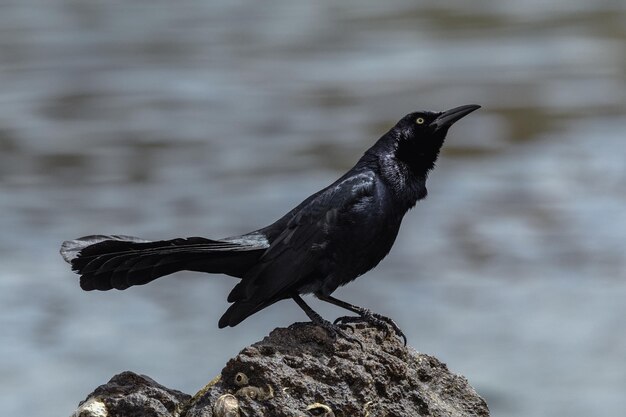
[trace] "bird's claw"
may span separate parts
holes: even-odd
[[[314,323],[316,324],[328,332],[329,336],[336,341],[337,335],[351,343],[357,343],[363,350],[363,344],[357,339],[351,336],[344,331],[338,324],[334,323],[330,323],[329,321],[323,320],[324,321]]]
[[[368,311],[365,311],[361,316],[345,316],[337,318],[334,322],[333,325],[342,324],[347,324],[359,322],[365,322],[385,331],[385,337],[389,336],[390,333],[389,328],[393,329],[394,333],[403,340],[403,344],[407,346],[407,339],[405,335],[393,319],[379,314]]]

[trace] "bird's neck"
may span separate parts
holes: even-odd
[[[365,153],[357,165],[373,171],[377,173],[390,191],[395,204],[398,209],[406,211],[413,207],[420,200],[426,197],[427,193],[426,182],[428,172],[417,172],[412,169],[410,165],[403,161],[398,159],[395,152],[381,152],[371,149]]]
[[[381,176],[391,191],[398,206],[408,210],[414,206],[419,200],[424,199],[427,195],[426,181],[427,177],[427,172],[423,173],[418,173],[412,170],[410,166],[404,162],[397,159],[395,155],[391,154],[379,156],[378,166]]]

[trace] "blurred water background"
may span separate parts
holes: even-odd
[[[442,157],[429,183],[430,196],[406,217],[394,250],[378,268],[337,292],[337,296],[395,318],[417,350],[440,357],[453,371],[464,374],[487,400],[494,416],[616,416],[626,410],[626,2],[616,0],[427,2],[358,0],[335,2],[3,0],[0,7],[0,402],[3,416],[67,416],[92,389],[123,369],[144,373],[167,386],[193,393],[217,374],[227,359],[274,328],[306,319],[294,302],[281,302],[231,329],[217,330],[217,319],[227,307],[225,298],[234,281],[226,277],[183,273],[123,292],[85,293],[57,253],[61,240],[96,233],[124,233],[154,239],[201,235],[214,238],[245,232],[267,224],[348,169],[373,142],[407,112],[425,109],[440,110],[474,102],[484,107],[452,128]],[[316,309],[331,320],[344,312],[311,300]]]

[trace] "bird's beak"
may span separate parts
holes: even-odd
[[[429,125],[433,126],[437,130],[448,128],[457,121],[474,111],[482,107],[478,105],[466,105],[458,107],[443,112]]]

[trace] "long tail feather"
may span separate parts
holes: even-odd
[[[84,290],[109,290],[114,288],[122,290],[135,285],[142,285],[160,277],[184,270],[217,273],[223,273],[240,278],[258,259],[267,248],[267,243],[261,239],[248,239],[234,238],[219,240],[214,240],[198,237],[182,238],[160,241],[149,241],[135,237],[118,235],[94,235],[64,242],[61,248],[61,254],[66,261],[71,264],[73,270],[81,275],[80,284]]]

